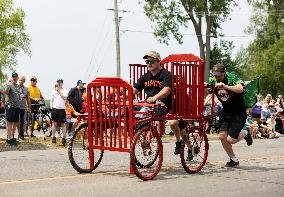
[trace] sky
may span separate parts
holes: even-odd
[[[114,12],[107,10],[113,7],[113,0],[45,0],[14,0],[15,6],[22,7],[26,14],[26,29],[32,40],[30,45],[32,53],[31,57],[21,53],[18,57],[18,66],[15,68],[20,75],[24,75],[27,79],[26,85],[28,85],[30,77],[34,75],[38,77],[38,85],[46,99],[49,99],[52,90],[57,79],[62,78],[64,81],[64,87],[68,90],[76,85],[76,81],[80,79],[87,83],[99,76],[115,76],[116,71],[115,52],[115,37]],[[120,32],[121,51],[121,77],[128,81],[129,73],[128,64],[135,63],[144,63],[142,57],[147,51],[154,50],[158,51],[163,58],[170,54],[187,53],[199,54],[198,44],[193,27],[189,23],[189,28],[180,30],[184,33],[192,35],[184,36],[184,42],[181,46],[172,38],[168,45],[159,43],[153,34],[148,33]],[[238,0],[238,7],[235,7],[230,15],[231,19],[222,24],[222,32],[226,36],[224,39],[232,41],[235,46],[234,54],[242,47],[246,47],[253,38],[253,37],[244,33],[244,29],[249,25],[249,19],[251,15],[251,9],[245,0]],[[137,0],[119,0],[119,10],[125,10],[128,12],[120,13],[121,18],[120,27],[121,30],[127,30],[149,32],[153,32],[153,23],[147,18],[143,12],[143,5],[139,4]]]

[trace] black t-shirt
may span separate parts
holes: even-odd
[[[134,86],[134,88],[135,88],[140,92],[144,89],[145,92],[147,96],[146,98],[152,97],[159,93],[164,87],[167,87],[172,88],[172,80],[171,73],[163,68],[160,72],[153,76],[151,72],[148,72],[142,76]],[[171,104],[172,106],[171,100],[172,98],[171,93],[165,98],[161,99],[162,102],[165,103],[166,106],[168,111],[171,110]]]
[[[219,101],[222,103],[223,107],[223,112],[228,113],[233,115],[242,114],[246,114],[245,99],[244,101],[243,93],[237,93],[227,90],[216,89],[215,92],[217,96]],[[229,85],[228,83],[228,79],[227,76],[223,82],[224,84]],[[234,85],[236,85],[235,83]]]

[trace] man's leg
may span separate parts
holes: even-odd
[[[176,155],[180,154],[181,146],[181,135],[180,130],[178,125],[179,121],[177,120],[170,120],[169,123],[171,130],[173,131],[176,138],[176,144],[174,152],[175,156]]]
[[[25,110],[23,109],[20,110],[20,116],[19,127],[18,131],[19,129],[19,138],[22,139],[24,138],[25,122]]]
[[[13,127],[13,122],[7,122],[7,130],[6,128],[7,132],[7,140],[11,140],[13,137],[13,131],[12,133]]]
[[[57,127],[57,122],[53,121],[52,122],[52,143],[56,143],[56,139],[55,135]]]
[[[230,158],[235,158],[235,155],[233,151],[232,144],[227,141],[228,137],[229,137],[227,132],[225,131],[220,131],[219,136],[219,140],[220,138],[223,147],[225,151]]]

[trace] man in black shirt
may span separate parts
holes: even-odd
[[[75,111],[80,112],[82,109],[82,101],[83,103],[82,93],[84,86],[85,83],[82,82],[82,80],[78,80],[77,82],[77,86],[73,88],[71,88],[68,94],[67,100],[68,100],[70,104],[74,107]]]
[[[221,125],[219,137],[222,143],[224,149],[230,158],[230,161],[225,165],[228,167],[234,167],[239,165],[239,162],[234,153],[232,146],[232,144],[235,144],[245,138],[249,147],[252,143],[252,138],[250,134],[246,130],[242,130],[245,125],[247,115],[246,112],[246,108],[243,93],[245,89],[243,81],[239,77],[232,73],[226,72],[225,68],[222,64],[218,64],[213,67],[213,73],[214,77],[209,78],[209,84],[216,86],[215,93],[223,106],[220,117],[220,125]]]
[[[146,103],[154,103],[159,102],[164,107],[158,108],[154,110],[156,118],[167,114],[167,112],[171,110],[171,96],[172,78],[170,72],[164,69],[160,64],[161,59],[159,54],[155,51],[150,51],[143,57],[147,65],[148,72],[142,76],[134,86],[134,94],[137,94],[143,90],[145,91],[146,95]],[[146,112],[150,109],[144,106],[140,111]],[[136,117],[144,117],[139,115]]]

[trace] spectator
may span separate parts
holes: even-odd
[[[272,99],[272,95],[271,94],[267,94],[265,98],[266,99],[269,104]]]
[[[270,115],[270,112],[268,108],[269,108],[269,99],[267,98],[265,98],[262,105],[261,116],[261,117],[265,118],[266,121],[267,119]]]
[[[70,104],[74,107],[75,111],[80,112],[82,109],[82,101],[83,103],[82,96],[82,89],[85,87],[83,87],[85,83],[82,82],[82,80],[78,80],[77,82],[77,86],[73,88],[71,88],[68,94],[68,97],[67,98]]]
[[[31,83],[28,87],[28,92],[30,97],[31,107],[31,115],[30,120],[32,121],[28,124],[30,124],[30,137],[35,137],[33,133],[34,129],[35,119],[36,119],[36,115],[38,112],[40,105],[39,107],[39,102],[44,100],[40,90],[37,85],[37,78],[36,76],[32,76],[30,80],[31,82]]]
[[[57,127],[58,127],[62,126],[62,130],[63,136],[62,141],[62,145],[66,146],[66,111],[65,113],[67,96],[67,91],[63,89],[63,80],[58,78],[57,83],[58,84],[52,92],[51,96],[50,105],[51,109],[52,127],[52,143],[56,144],[56,139],[55,135]]]
[[[23,140],[24,140],[24,135],[26,128],[26,124],[25,126],[26,120],[27,111],[30,111],[31,106],[30,105],[30,100],[27,87],[24,86],[25,81],[25,77],[24,76],[20,76],[19,78],[19,82],[20,100],[20,116],[19,121],[20,119],[19,130],[19,138]]]
[[[256,102],[255,106],[252,107],[251,111],[252,119],[255,121],[260,121],[261,117],[262,105],[262,97],[261,95],[257,95],[257,104]]]
[[[250,114],[248,114],[245,125],[244,129],[248,130],[251,134],[253,138],[257,138],[257,130],[258,124],[257,126],[257,121],[255,121],[252,119],[252,115]]]
[[[67,127],[71,124],[72,124],[72,128],[70,129],[71,128],[67,128],[69,129],[69,133],[73,133],[75,128],[77,127],[78,123],[78,122],[77,118],[74,118],[74,116],[77,116],[82,115],[80,113],[75,111],[72,105],[67,101],[66,106],[66,110],[65,108],[66,113],[66,117]]]
[[[20,105],[20,99],[19,87],[17,83],[18,79],[18,74],[15,72],[12,73],[12,78],[11,82],[8,83],[6,88],[4,89],[6,90],[0,89],[1,93],[6,95],[6,108],[7,128],[7,138],[6,143],[12,146],[17,144],[16,138],[14,138],[15,131],[18,126],[19,121]]]
[[[260,122],[258,122],[258,124],[260,135],[259,137],[262,137],[269,138],[270,134],[272,134],[272,127],[271,129],[270,125],[267,124],[266,119],[265,117],[262,117]]]

